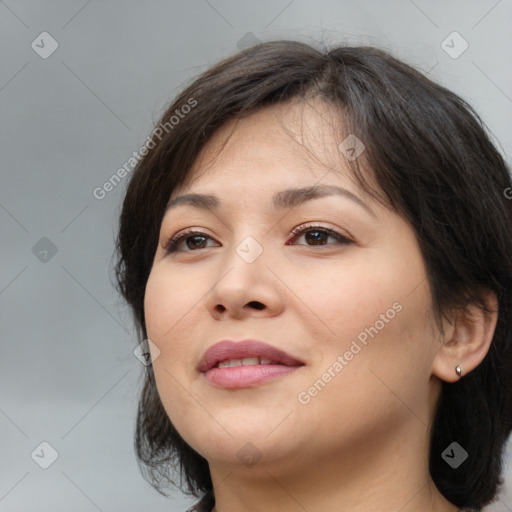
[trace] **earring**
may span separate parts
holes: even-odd
[[[463,376],[462,375],[462,371],[460,365],[457,365],[455,369],[456,372],[459,377]]]

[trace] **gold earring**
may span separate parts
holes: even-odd
[[[462,375],[462,371],[460,365],[457,365],[455,369],[456,372],[459,377],[463,376]]]

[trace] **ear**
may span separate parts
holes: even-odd
[[[432,365],[432,374],[444,381],[455,382],[461,378],[456,372],[456,367],[460,366],[462,373],[462,377],[470,372],[480,364],[488,352],[493,338],[498,316],[498,301],[495,293],[487,289],[480,295],[490,313],[483,310],[478,304],[471,302],[464,307],[455,311],[451,316],[451,321],[442,339]]]

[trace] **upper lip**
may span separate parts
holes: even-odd
[[[224,340],[213,344],[204,354],[198,366],[198,371],[205,372],[216,366],[219,362],[250,357],[256,357],[268,359],[289,366],[302,366],[304,363],[283,351],[273,346],[261,341],[253,340],[234,341],[228,340]]]

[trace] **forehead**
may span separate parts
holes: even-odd
[[[226,179],[232,180],[235,176],[239,183],[251,177],[260,180],[283,179],[287,173],[290,182],[308,176],[310,181],[320,179],[328,173],[334,173],[357,186],[349,169],[345,155],[339,150],[339,144],[347,136],[343,118],[340,110],[318,98],[302,101],[295,100],[262,108],[239,119],[231,119],[217,129],[199,153],[190,170],[186,181],[180,189],[174,191],[173,196],[185,190]]]
[[[238,120],[231,120],[218,129],[199,154],[184,184],[173,191],[167,205],[166,215],[182,204],[205,210],[217,210],[235,202],[245,205],[263,203],[275,212],[294,207],[316,198],[331,196],[342,196],[357,203],[375,217],[369,204],[372,200],[354,177],[348,166],[346,158],[338,146],[344,135],[340,115],[324,102],[317,101],[308,103],[282,104],[258,110]]]

